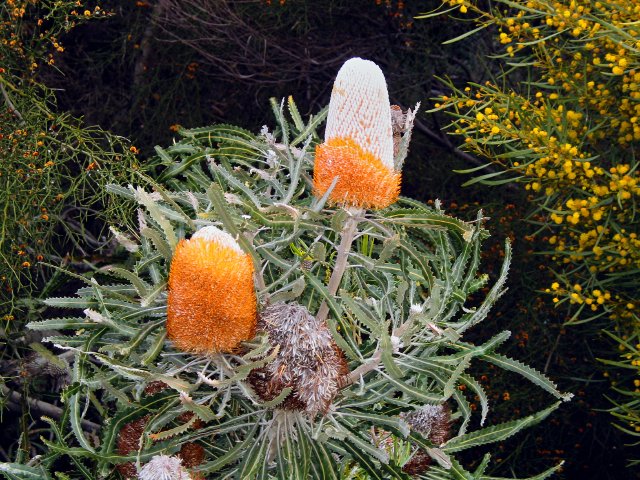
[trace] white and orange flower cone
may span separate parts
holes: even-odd
[[[394,145],[390,106],[385,78],[379,67],[373,62],[353,57],[342,66],[335,80],[330,102],[324,143],[317,146],[314,169],[314,192],[317,197],[325,194],[337,175],[338,181],[328,197],[331,203],[349,206],[380,209],[388,206],[396,201],[400,191],[401,173],[394,170]]]
[[[167,336],[179,349],[195,353],[232,352],[243,341],[254,337],[257,319],[257,303],[253,278],[254,268],[250,256],[243,251],[231,235],[213,226],[201,228],[189,240],[181,240],[175,250],[170,268],[167,307]]]

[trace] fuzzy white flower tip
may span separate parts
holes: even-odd
[[[232,249],[238,253],[243,254],[243,251],[235,239],[228,233],[214,226],[205,226],[192,235],[191,239],[201,238],[205,240],[215,242],[221,245]]]
[[[352,58],[343,64],[337,75],[332,91],[325,134],[325,142],[335,138],[345,138],[353,140],[366,152],[370,153],[381,160],[384,165],[393,171],[393,136],[390,106],[386,82],[383,72],[374,62],[358,58]]]
[[[422,313],[424,309],[424,306],[421,304],[412,304],[410,307],[410,313],[414,315],[417,315]]]
[[[156,455],[146,464],[143,467],[139,473],[138,480],[191,480],[191,477],[186,469],[182,465],[182,460],[178,457],[163,455]]]

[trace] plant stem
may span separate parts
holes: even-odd
[[[16,108],[12,102],[8,94],[5,89],[3,84],[0,83],[0,90],[3,96],[9,110],[19,118],[21,124],[25,123],[24,119],[21,114]]]
[[[349,215],[344,224],[340,234],[341,238],[337,251],[336,261],[329,281],[328,288],[329,295],[334,296],[337,292],[348,263],[348,257],[355,235],[360,216],[364,210],[360,208],[348,207],[344,209]],[[325,299],[322,303],[317,313],[316,318],[321,322],[326,320],[329,312],[328,304]]]
[[[362,377],[371,371],[375,370],[379,366],[381,359],[382,351],[378,345],[377,349],[367,361],[340,379],[338,388],[343,389],[358,381]],[[398,327],[393,329],[392,336],[400,338],[405,334],[410,325],[409,320]]]

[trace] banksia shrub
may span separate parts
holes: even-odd
[[[65,391],[65,416],[40,463],[9,466],[33,473],[51,470],[60,456],[69,456],[94,476],[109,476],[121,464],[132,462],[141,476],[156,468],[178,468],[176,458],[185,444],[202,445],[204,462],[188,470],[191,477],[265,479],[409,478],[413,475],[429,475],[433,478],[494,478],[483,474],[488,457],[472,472],[457,459],[457,452],[504,439],[543,419],[571,394],[561,393],[545,375],[496,351],[511,335],[504,331],[476,345],[465,334],[482,322],[505,289],[511,249],[505,245],[505,262],[494,285],[479,271],[482,241],[488,237],[481,212],[473,223],[447,216],[437,201],[434,208],[400,196],[388,199],[386,207],[374,203],[375,192],[356,184],[341,185],[342,194],[331,199],[343,171],[332,167],[344,157],[329,155],[323,167],[330,181],[325,191],[314,185],[314,150],[321,142],[316,130],[326,118],[326,110],[304,122],[292,100],[273,105],[277,128],[256,135],[228,124],[181,131],[182,139],[166,149],[156,147],[165,169],[151,186],[110,186],[111,191],[139,205],[139,230],[129,232],[130,262],[96,271],[74,297],[47,299],[50,308],[84,309],[84,314],[30,323],[32,330],[57,330],[47,341],[73,353],[72,386]],[[476,362],[487,362],[522,375],[557,399],[535,414],[488,427],[489,399],[469,368]],[[181,282],[194,290],[193,301],[222,302],[215,308],[185,305],[179,319],[209,342],[214,335],[224,348],[183,348],[166,323]],[[369,138],[390,144],[394,170],[399,170],[407,150],[414,112],[407,111],[395,144],[393,129],[371,130]],[[206,290],[208,281],[237,292],[255,292],[257,309],[256,335],[249,335],[248,320],[233,309],[247,298]],[[235,270],[208,252],[203,261],[181,263],[188,247],[201,252],[204,240],[217,242],[239,258]],[[127,423],[146,419],[134,451],[119,451],[117,437]],[[354,157],[358,163],[377,157],[388,173],[388,152],[359,145],[366,155]],[[83,431],[82,421],[89,418],[102,425],[98,440]],[[253,289],[237,287],[237,273],[253,271]],[[358,116],[369,107],[357,102],[352,118],[366,126],[377,122]],[[478,397],[480,408],[476,414],[467,395]],[[537,478],[550,476],[559,466],[554,464]],[[249,256],[253,270],[239,260]],[[344,84],[345,96],[356,86]],[[235,315],[216,317],[227,309]]]

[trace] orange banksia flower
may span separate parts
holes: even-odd
[[[353,58],[346,62],[339,71],[332,91],[325,133],[325,142],[317,146],[314,170],[314,192],[316,196],[323,196],[337,176],[338,180],[328,199],[334,203],[369,208],[383,208],[395,202],[399,194],[401,175],[394,168],[394,144],[390,105],[384,75],[376,63],[358,58]]]
[[[201,229],[188,240],[181,240],[175,250],[170,268],[167,307],[167,335],[179,349],[196,353],[232,352],[242,341],[253,338],[257,320],[257,303],[253,280],[253,266],[250,256],[243,252],[235,240],[228,234],[212,226]]]

